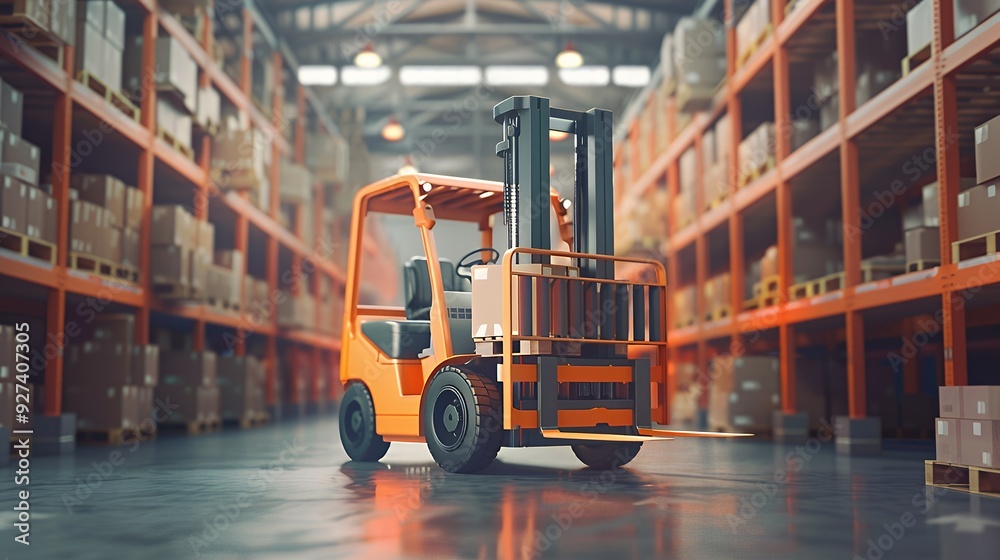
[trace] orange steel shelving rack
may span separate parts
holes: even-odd
[[[736,66],[735,23],[726,26],[727,78],[708,109],[694,114],[684,128],[677,130],[678,112],[673,97],[667,98],[666,133],[669,143],[644,170],[634,163],[624,168],[622,149],[635,154],[639,142],[656,140],[639,138],[638,119],[628,124],[628,139],[616,145],[615,164],[626,184],[616,201],[618,215],[627,214],[650,190],[665,183],[671,202],[679,194],[679,157],[693,145],[698,167],[696,182],[697,208],[703,209],[701,139],[706,129],[725,113],[733,125],[728,197],[719,206],[700,213],[694,222],[678,230],[672,220],[663,253],[669,258],[694,245],[696,286],[703,286],[708,276],[707,234],[728,224],[732,317],[706,323],[700,312],[696,325],[669,331],[668,344],[673,351],[692,349],[698,371],[707,372],[710,355],[709,342],[729,339],[731,353],[746,350],[745,333],[777,328],[780,356],[783,412],[796,413],[795,362],[798,324],[838,316],[844,319],[847,354],[848,406],[851,418],[866,417],[865,311],[928,298],[940,299],[946,385],[967,385],[966,326],[981,323],[983,312],[968,321],[962,291],[982,285],[1000,283],[996,262],[964,267],[952,261],[952,243],[957,241],[956,202],[961,174],[959,144],[948,136],[958,130],[971,137],[973,127],[1000,113],[1000,103],[992,107],[993,113],[965,114],[973,109],[959,106],[959,99],[969,94],[959,77],[977,61],[1000,50],[1000,14],[995,14],[958,39],[953,36],[954,10],[952,1],[933,1],[933,40],[929,59],[859,107],[855,98],[856,8],[868,14],[869,0],[803,0],[786,15],[786,0],[771,0],[773,31],[743,65]],[[861,241],[845,229],[843,252],[845,287],[833,296],[791,301],[784,298],[774,307],[743,312],[745,264],[743,222],[748,207],[774,192],[776,203],[780,292],[787,295],[792,277],[792,195],[790,182],[825,157],[839,153],[840,189],[843,224],[860,224],[859,136],[888,119],[890,114],[927,95],[933,98],[934,143],[938,165],[941,265],[934,269],[906,275],[906,283],[888,279],[861,285]],[[826,10],[835,25],[839,89],[839,120],[793,152],[788,133],[791,115],[789,64],[792,37],[807,27],[821,10]],[[741,93],[768,68],[772,69],[776,139],[776,166],[745,187],[736,189],[741,119]],[[678,266],[672,261],[668,267],[668,303],[678,282]],[[725,21],[732,21],[734,0],[724,0]],[[703,292],[698,290],[698,309],[704,309]],[[983,278],[985,267],[992,272]]]
[[[60,415],[63,368],[62,350],[68,339],[66,332],[67,295],[89,297],[133,309],[136,317],[135,343],[149,343],[151,312],[187,319],[193,322],[193,350],[204,350],[206,324],[236,330],[234,353],[246,354],[246,333],[264,338],[268,405],[276,404],[275,380],[279,339],[287,343],[290,363],[306,360],[313,375],[308,398],[313,403],[319,399],[317,372],[324,369],[331,375],[327,383],[330,399],[338,393],[339,335],[278,327],[274,311],[262,322],[250,316],[244,304],[239,315],[220,312],[206,305],[169,305],[153,295],[150,286],[150,227],[156,166],[164,166],[193,186],[193,206],[197,220],[207,220],[210,202],[223,205],[235,218],[234,247],[248,257],[251,225],[266,237],[266,277],[272,294],[279,286],[279,251],[291,252],[293,270],[301,270],[308,261],[313,269],[309,286],[291,285],[294,292],[306,289],[317,295],[320,274],[332,280],[335,297],[342,297],[343,272],[321,248],[313,249],[301,240],[302,229],[293,232],[278,224],[281,155],[301,164],[305,162],[305,119],[310,110],[325,134],[338,134],[313,93],[299,84],[294,92],[297,115],[291,143],[285,136],[282,66],[285,62],[283,48],[274,50],[275,83],[270,117],[256,107],[251,98],[251,52],[255,25],[264,25],[249,2],[242,5],[243,39],[239,80],[234,80],[208,55],[213,39],[212,20],[207,18],[200,37],[194,38],[172,15],[162,12],[154,0],[133,0],[123,4],[132,18],[137,11],[142,21],[143,47],[143,68],[154,68],[154,40],[162,30],[178,41],[196,63],[200,72],[200,85],[213,85],[225,100],[247,115],[254,128],[271,133],[273,152],[270,174],[270,212],[255,208],[245,196],[219,192],[209,178],[211,138],[203,134],[197,162],[187,158],[156,136],[156,88],[145,88],[140,104],[141,121],[132,120],[74,78],[74,46],[64,46],[60,63],[18,40],[0,40],[0,59],[55,93],[51,154],[52,170],[70,169],[75,109],[103,122],[139,152],[137,186],[146,196],[140,235],[140,285],[124,287],[67,268],[70,178],[67,173],[52,173],[53,196],[58,203],[58,253],[55,265],[36,264],[0,255],[0,276],[47,290],[44,305],[36,305],[11,296],[0,296],[0,304],[6,311],[45,318],[45,343],[57,349],[45,360],[45,415]],[[314,184],[316,224],[321,225],[324,185]],[[244,275],[249,258],[244,258]]]

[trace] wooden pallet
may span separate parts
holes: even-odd
[[[679,318],[675,323],[675,328],[685,328],[696,324],[696,319],[693,315],[689,317]]]
[[[906,262],[906,272],[908,273],[920,271],[936,267],[940,265],[940,262],[936,260],[932,261],[926,260],[917,260],[919,261]]]
[[[139,278],[139,272],[137,268],[127,266],[91,255],[77,252],[69,252],[69,267],[76,270],[124,282],[129,282],[134,284],[138,284]]]
[[[157,129],[157,137],[166,143],[189,159],[194,159],[194,152],[192,148],[182,143],[173,135],[164,129],[158,126]]]
[[[905,266],[861,263],[861,283],[867,283],[888,278],[902,274],[906,271]]]
[[[1000,469],[993,469],[981,467],[961,465],[933,460],[925,460],[925,485],[1000,498]]]
[[[57,254],[56,245],[42,240],[31,237],[19,232],[3,228],[0,228],[0,247],[25,257],[29,257],[43,261],[51,265],[55,264]]]
[[[752,40],[747,48],[743,49],[737,60],[737,67],[741,66],[745,63],[758,51],[765,41],[771,34],[773,29],[771,24],[768,24],[753,41]]]
[[[212,297],[208,297],[205,301],[210,306],[223,311],[235,313],[238,313],[240,309],[238,303],[226,300],[222,300]]]
[[[769,171],[775,167],[775,161],[773,156],[769,156],[766,160],[759,165],[740,173],[738,180],[738,187],[743,188],[754,182]]]
[[[922,63],[930,59],[931,51],[931,45],[929,44],[917,52],[904,58],[901,63],[902,77],[906,76]]]
[[[174,284],[168,283],[157,283],[152,285],[152,290],[160,299],[179,300],[199,300],[201,295],[199,291],[187,285]]]
[[[165,424],[161,425],[161,429],[166,432],[183,432],[189,435],[200,435],[208,433],[216,432],[221,430],[221,421],[218,419],[204,420],[175,424]]]
[[[844,280],[844,273],[840,272],[793,285],[789,288],[789,297],[793,300],[803,299],[836,291],[843,288]]]
[[[998,239],[1000,239],[1000,230],[998,230],[978,236],[955,242],[952,245],[952,262],[957,263],[961,261],[989,255],[997,254]]]
[[[770,307],[777,304],[780,300],[779,281],[779,277],[775,275],[767,277],[758,282],[753,285],[753,297],[743,304],[745,310]],[[748,306],[749,303],[752,307]]]
[[[716,308],[708,312],[705,317],[707,322],[720,320],[724,318],[732,316],[732,307],[727,305]]]
[[[728,193],[717,194],[712,200],[711,199],[708,203],[707,209],[710,210],[714,209],[722,205],[722,204],[728,197]]]
[[[141,110],[121,92],[110,87],[85,69],[77,74],[77,80],[102,97],[108,103],[137,122],[141,120]]]
[[[192,125],[195,132],[205,135],[211,136],[215,136],[219,133],[220,123],[216,122],[210,122],[202,123],[196,120],[193,120]]]
[[[50,31],[47,25],[43,25],[28,14],[20,13],[14,13],[14,3],[10,0],[0,0],[0,28],[7,34],[1,39],[10,44],[15,54],[24,48],[30,47],[50,58],[56,62],[60,68],[63,66],[65,41]]]
[[[118,446],[132,443],[136,441],[144,441],[154,437],[154,434],[145,434],[134,428],[118,428],[106,430],[77,430],[77,441],[84,443],[105,444]]]
[[[692,87],[685,84],[677,85],[675,99],[678,114],[676,122],[676,133],[679,134],[690,121],[690,114],[694,111],[704,109],[710,106],[712,100],[721,87],[722,83],[717,87],[713,88],[701,87]],[[682,120],[681,115],[687,115],[687,120]]]
[[[243,429],[258,428],[267,425],[270,421],[270,416],[266,413],[257,413],[259,414],[252,415],[242,418],[237,421],[240,428]]]

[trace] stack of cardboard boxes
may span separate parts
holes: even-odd
[[[314,300],[312,296],[304,290],[299,294],[295,295],[288,291],[279,291],[277,298],[277,320],[280,327],[291,328],[314,329],[316,325]]]
[[[155,205],[152,212],[151,245],[151,265],[152,285],[165,288],[160,290],[161,295],[176,297],[182,299],[204,299],[207,282],[207,277],[214,253],[214,226],[208,221],[196,219],[181,206],[171,205]]]
[[[775,150],[776,144],[774,122],[764,122],[747,135],[740,143],[738,149],[739,175],[739,186],[745,186],[763,170],[773,166],[775,161]]]
[[[270,208],[270,185],[268,169],[271,163],[272,154],[270,137],[258,130],[244,127],[233,119],[223,119],[223,131],[214,137],[211,150],[212,156],[210,174],[213,181],[223,190],[247,191],[252,202],[261,209],[266,210]]]
[[[312,246],[315,216],[314,209],[311,205],[313,201],[313,181],[311,173],[303,166],[283,160],[279,166],[281,183],[279,189],[280,200],[282,207],[282,212],[288,227],[291,231],[299,233],[308,246]],[[302,209],[296,213],[296,208]]]
[[[241,307],[241,291],[245,267],[243,252],[235,250],[221,250],[214,252],[214,263],[208,266],[206,278],[205,298],[212,304],[227,309],[234,310]]]
[[[908,269],[913,265],[921,264],[916,268],[921,269],[928,265],[934,266],[940,262],[939,215],[939,194],[938,183],[935,182],[921,187],[921,198],[908,203],[903,215],[904,243],[906,264]]]
[[[938,461],[968,466],[991,468],[1000,468],[1000,386],[949,386],[940,388],[940,417],[936,419],[936,451]]]
[[[960,193],[958,200],[958,240],[962,241],[1000,230],[1000,216],[997,212],[1000,202],[997,192],[1000,181],[1000,115],[976,128],[975,135],[976,186]]]
[[[923,0],[915,5],[907,12],[906,21],[907,44],[909,57],[926,48],[929,51],[933,36],[933,9],[932,0]],[[954,10],[954,34],[956,40],[1000,10],[1000,0],[953,0]]]
[[[73,174],[71,178],[70,239],[70,250],[75,253],[91,256],[135,269],[139,268],[139,229],[141,224],[144,201],[144,194],[136,188],[128,186],[121,180],[111,175],[83,174]]]
[[[673,219],[678,230],[693,222],[696,218],[698,213],[696,197],[697,184],[697,162],[695,149],[692,147],[685,151],[681,156],[678,163],[679,169],[679,189],[676,197],[673,202]]]
[[[158,346],[134,344],[135,323],[134,316],[125,314],[99,315],[83,328],[80,337],[68,344],[66,356],[66,375],[63,381],[63,410],[76,413],[78,431],[105,432],[122,429],[129,430],[148,429],[153,423],[143,421],[151,417],[153,402],[153,389],[158,379]]]
[[[731,296],[731,286],[730,273],[726,272],[717,275],[707,280],[703,289],[704,293],[705,311],[704,313],[706,320],[713,320],[732,315]]]
[[[0,227],[9,232],[55,244],[58,216],[56,203],[47,193],[38,188],[40,181],[40,149],[22,137],[24,99],[22,93],[5,81],[0,80],[0,176],[2,180],[0,199]]]
[[[262,363],[253,356],[241,356],[230,355],[219,357],[217,361],[217,382],[219,393],[220,418],[224,421],[242,421],[257,418],[267,412],[265,397],[265,370]]]
[[[819,130],[825,130],[839,121],[839,94],[838,61],[837,51],[833,50],[830,54],[819,61],[813,66],[814,80],[812,93],[819,108]]]
[[[793,283],[797,284],[843,271],[843,250],[842,246],[843,230],[840,220],[832,219],[821,223],[823,227],[819,227],[812,221],[808,222],[800,217],[794,217],[793,222],[793,252],[792,256],[793,272]]]
[[[320,132],[309,134],[306,142],[307,156],[307,167],[313,171],[316,180],[325,184],[342,185],[347,182],[349,168],[348,143],[340,137],[334,138],[327,134]]]
[[[318,294],[316,302],[318,311],[316,330],[326,334],[339,334],[340,330],[340,325],[343,319],[343,303],[341,297],[335,297],[333,289],[333,283],[327,276],[321,275],[318,279]]]
[[[685,362],[678,362],[673,364],[675,381],[675,391],[669,408],[670,414],[670,425],[683,427],[688,429],[697,428],[697,414],[699,406],[699,399],[703,389],[698,382],[697,369],[695,363]]]
[[[141,97],[142,92],[152,87],[158,91],[156,107],[157,127],[167,133],[184,146],[190,148],[192,137],[192,116],[198,108],[199,95],[197,83],[198,73],[197,65],[178,40],[168,35],[157,37],[154,44],[155,56],[155,66],[153,70],[147,69],[143,73],[142,56],[144,36],[139,35],[128,38],[128,48],[125,58],[125,80],[129,91],[136,97]]]
[[[685,17],[680,19],[673,32],[672,64],[664,62],[664,73],[676,82],[676,92],[678,100],[678,107],[682,112],[705,107],[711,102],[718,86],[726,77],[725,29],[718,21],[707,18]]]
[[[746,60],[750,54],[759,44],[762,39],[771,29],[771,13],[769,0],[756,0],[746,9],[736,26],[737,59],[741,61]]]
[[[159,359],[160,378],[155,390],[156,397],[164,402],[171,402],[177,406],[166,423],[171,424],[211,423],[220,421],[220,391],[217,381],[217,358],[215,353],[210,351],[197,352],[190,350],[167,350],[161,349]]]
[[[112,0],[89,0],[79,2],[76,25],[76,70],[87,73],[101,82],[113,91],[121,91],[123,84],[123,53],[125,45],[125,33],[126,19],[125,12]]]
[[[765,356],[746,356],[742,357],[722,356],[712,361],[709,373],[711,380],[709,395],[708,422],[710,430],[759,432],[770,430],[773,422],[773,414],[780,406],[780,364],[777,358]]]
[[[269,286],[266,280],[259,279],[249,275],[242,276],[246,312],[263,320],[269,321],[269,316],[275,312],[274,308],[270,303],[271,298]]]
[[[7,6],[14,4],[9,8],[11,15],[20,16],[31,20],[32,24],[22,26],[25,31],[35,27],[42,31],[46,31],[68,45],[74,44],[74,24],[76,8],[76,0],[16,0],[12,2],[7,2]],[[25,34],[27,39],[33,37]]]
[[[703,183],[705,208],[710,209],[715,203],[728,197],[730,192],[730,183],[729,174],[731,159],[731,127],[728,115],[723,115],[711,129],[707,129],[702,139],[703,161]]]
[[[678,328],[682,328],[696,323],[697,301],[697,288],[694,284],[678,288],[674,291],[672,315],[674,326]]]

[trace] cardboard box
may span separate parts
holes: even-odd
[[[106,37],[102,37],[102,67],[104,74],[103,79],[106,85],[115,91],[121,91],[123,83],[123,55],[122,51],[110,43]]]
[[[960,419],[959,424],[961,447],[961,463],[965,465],[992,468],[1000,468],[1000,420],[984,420]]]
[[[760,262],[760,274],[761,280],[779,275],[778,269],[779,265],[779,258],[778,250],[776,245],[772,245],[766,249],[764,254]]]
[[[926,47],[929,47],[932,40],[933,28],[932,30],[933,10],[931,0],[922,0],[907,12],[906,17],[907,49],[907,53],[911,56]]]
[[[151,387],[155,386],[158,382],[159,376],[159,347],[155,345],[132,345],[132,366],[129,379],[129,384],[138,386]]]
[[[198,228],[196,226],[194,217],[182,206],[176,205],[155,205],[152,210],[151,245],[172,245],[189,249],[194,249],[197,245]]]
[[[157,89],[175,92],[182,101],[188,112],[192,113],[196,110],[198,69],[196,64],[179,42],[170,36],[160,36],[156,38],[155,51],[155,69],[153,76]],[[125,77],[126,85],[129,89],[139,91],[148,85],[143,82],[150,69],[142,67],[142,51],[143,37],[139,35],[128,38],[125,54]]]
[[[937,460],[957,464],[962,462],[962,458],[960,429],[959,425],[961,421],[957,418],[936,418],[936,456]]]
[[[967,386],[962,389],[962,413],[964,418],[986,420],[1000,420],[1000,386]]]
[[[121,257],[120,264],[134,268],[139,268],[141,255],[140,254],[140,231],[130,228],[125,228],[121,230]]]
[[[981,184],[959,193],[957,213],[958,231],[959,241],[980,236],[1000,229],[1000,199],[997,195],[1000,181],[993,181]]]
[[[76,0],[50,0],[51,9],[50,20],[50,31],[69,45],[75,45],[76,7]]]
[[[138,426],[138,392],[136,387],[128,386],[80,386],[68,385],[63,388],[63,410],[77,413],[77,430],[111,430],[123,428],[130,429]]]
[[[95,239],[93,255],[113,263],[120,263],[122,255],[122,235],[121,230],[107,225],[102,225],[97,228],[97,238]]]
[[[40,151],[38,147],[15,134],[7,133],[4,147],[2,151],[2,165],[0,165],[0,173],[14,177],[33,186],[38,186],[40,163]]]
[[[192,249],[175,245],[153,245],[150,251],[151,280],[154,285],[169,285],[186,287],[190,286],[190,270]]]
[[[341,184],[346,183],[350,173],[350,161],[347,142],[341,138],[335,138],[323,133],[309,133],[306,144],[307,156],[306,160],[307,166],[314,174],[317,180],[328,183]]]
[[[125,186],[125,227],[131,228],[137,230],[141,228],[144,206],[144,194],[137,188]]]
[[[9,176],[2,176],[2,192],[0,192],[0,225],[5,229],[22,234],[26,233],[26,224],[28,208],[28,196],[27,192],[28,186],[24,183]]]
[[[12,10],[13,14],[18,14],[26,16],[35,22],[43,29],[48,29],[50,25],[50,10],[46,1],[42,0],[13,0],[13,5]]]
[[[82,330],[81,338],[86,340],[131,345],[135,335],[135,316],[127,313],[103,313],[95,316]],[[126,381],[122,384],[130,384]]]
[[[197,231],[196,234],[196,247],[210,256],[214,254],[214,240],[215,234],[214,225],[210,222],[206,220],[196,220],[195,221]]]
[[[259,190],[264,176],[264,146],[258,145],[256,136],[251,130],[243,131],[225,131],[213,137],[212,150],[211,177],[222,189],[240,189]],[[267,144],[268,153],[271,147]]]
[[[945,418],[963,418],[963,386],[941,386],[939,389],[939,406],[940,410],[939,415]]]
[[[44,193],[35,187],[27,187],[27,210],[25,222],[25,228],[26,234],[30,237],[38,239],[42,238],[42,232],[45,213],[45,208]]]
[[[105,25],[105,6],[107,2],[103,0],[88,0],[80,2],[79,19],[102,33]]]
[[[88,202],[79,200],[70,200],[70,220],[69,229],[70,251],[85,254],[92,254],[96,232],[96,215],[101,208]]]
[[[190,274],[189,281],[189,285],[198,297],[203,297],[207,287],[208,277],[208,271],[211,265],[212,258],[210,254],[199,248],[191,251],[189,255],[190,262],[189,267]]]
[[[154,401],[169,402],[178,408],[169,411],[169,417],[162,424],[170,425],[204,421],[206,420],[203,402],[199,397],[202,387],[189,385],[166,385],[160,384],[155,387],[154,394]]]
[[[998,116],[975,128],[975,147],[976,177],[977,183],[984,183],[1000,176],[1000,116]]]
[[[39,191],[43,201],[42,208],[43,214],[41,236],[41,240],[54,244],[58,244],[58,224],[59,220],[58,205],[55,199],[43,191]]]
[[[110,227],[123,227],[126,223],[126,186],[122,181],[111,175],[74,174],[71,180],[72,187],[77,190],[79,200],[90,202],[106,209],[109,213]]]
[[[1000,0],[954,0],[955,36],[956,39],[962,36],[990,17],[1000,9]]]
[[[223,420],[240,420],[266,411],[263,405],[264,380],[262,376],[263,368],[259,361],[251,356],[235,356],[232,355],[218,358],[218,384],[220,395],[220,415]]]
[[[183,110],[177,107],[171,99],[163,98],[158,98],[156,105],[157,125],[185,146],[190,147],[192,138],[192,117]]]
[[[773,413],[780,405],[779,359],[765,356],[746,356],[741,358],[723,357],[713,360],[709,373],[712,380],[710,387],[708,416],[709,420],[709,429],[766,431],[770,429],[773,421]]]
[[[907,262],[926,261],[933,261],[940,262],[940,252],[939,227],[921,227],[905,231],[905,256]]]
[[[206,127],[216,126],[220,124],[221,116],[221,98],[219,93],[213,86],[209,86],[198,88],[197,101],[196,120],[201,126]]]
[[[19,136],[22,134],[23,115],[23,94],[6,81],[0,81],[0,123],[7,132]]]
[[[303,166],[286,161],[281,163],[279,167],[280,175],[280,198],[281,202],[294,204],[309,205],[312,201],[312,177],[308,170]]]
[[[158,385],[163,386],[172,386],[176,385],[212,387],[216,387],[217,359],[215,353],[210,351],[198,352],[182,350],[167,350],[161,348],[159,352],[159,378]]]
[[[127,384],[132,370],[132,350],[130,341],[103,339],[105,340],[88,340],[68,345],[65,359],[68,366],[64,384],[68,386],[117,386]]]
[[[105,0],[103,29],[104,36],[111,45],[120,52],[125,48],[125,12],[112,0]]]

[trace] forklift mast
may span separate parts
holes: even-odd
[[[575,136],[575,165],[573,198],[574,218],[574,231],[572,252],[612,256],[614,251],[613,196],[613,133],[612,112],[595,108],[582,112],[550,107],[549,99],[535,96],[513,96],[494,106],[494,119],[503,127],[503,140],[496,145],[496,154],[504,159],[504,212],[509,247],[550,249],[550,146],[549,131],[561,131]],[[610,260],[580,259],[578,265],[582,277],[614,279],[614,263]],[[534,262],[548,262],[548,256],[517,254],[516,259],[530,259]]]

